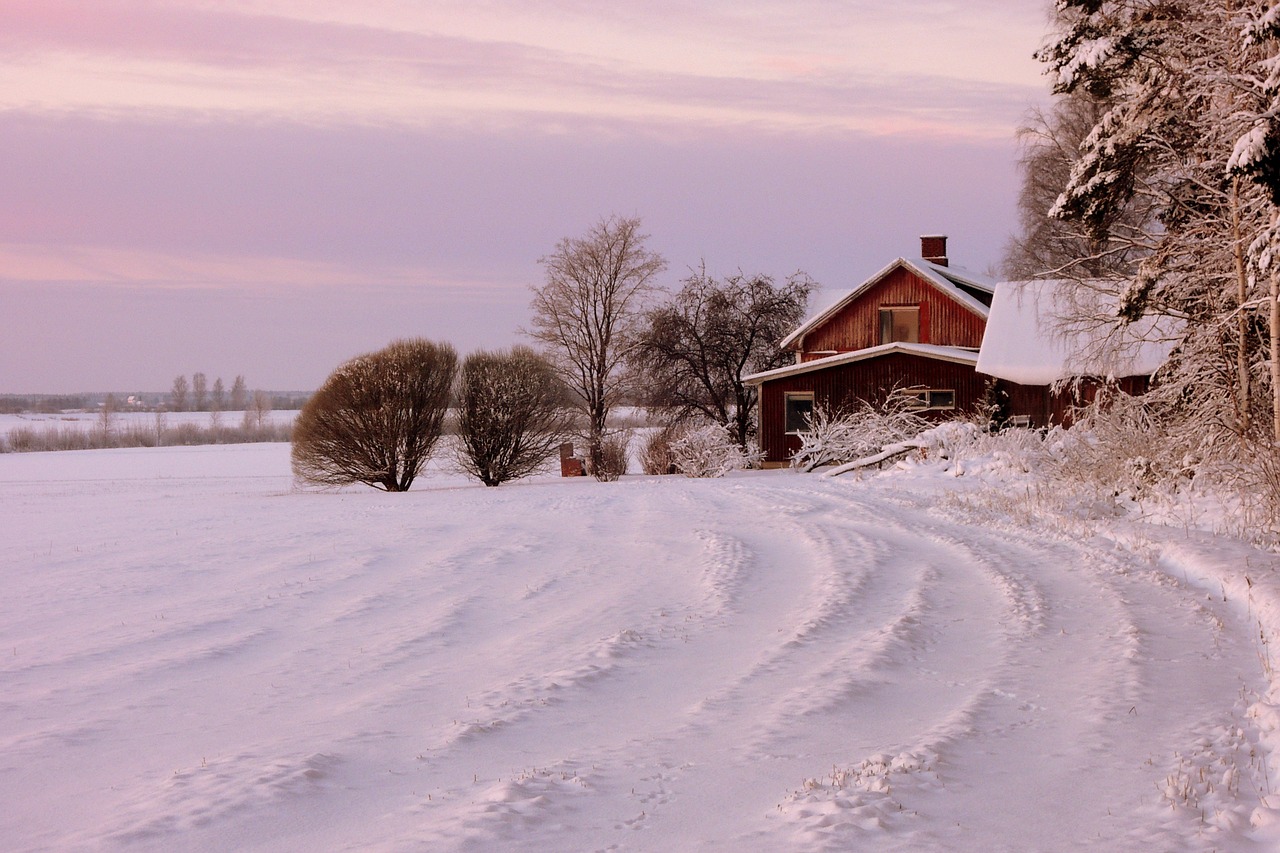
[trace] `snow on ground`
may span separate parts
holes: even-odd
[[[207,428],[216,420],[223,426],[237,426],[244,420],[244,411],[204,412],[165,412],[121,411],[112,413],[110,417],[113,428],[121,430],[132,427],[155,428],[158,416],[167,429],[186,424]],[[98,412],[67,411],[56,413],[0,413],[0,437],[15,429],[27,428],[39,431],[46,430],[74,429],[85,431],[101,429],[103,416]],[[268,424],[290,425],[299,413],[295,410],[274,410],[264,413],[264,419]]]
[[[712,480],[629,476],[614,484],[543,477],[490,490],[437,470],[407,493],[295,491],[289,475],[287,444],[268,444],[0,455],[0,581],[0,844],[4,849],[239,850],[1274,850],[1269,752],[1276,738],[1268,637],[1280,636],[1275,556],[1227,539],[1124,521],[1098,533],[1035,519],[1015,494],[1004,508],[976,497],[974,481],[921,468],[858,481],[769,471]]]

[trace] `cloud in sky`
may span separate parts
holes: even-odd
[[[917,234],[941,229],[953,235],[953,253],[980,267],[994,262],[1013,224],[1015,125],[1044,91],[1030,55],[1044,31],[1043,11],[1012,11],[1004,0],[902,3],[812,0],[685,3],[471,2],[228,0],[10,0],[0,12],[0,294],[25,322],[0,343],[0,392],[164,388],[177,372],[240,373],[276,389],[314,387],[340,359],[407,333],[450,339],[462,350],[510,344],[526,319],[527,285],[539,281],[538,257],[605,214],[638,214],[671,264],[670,284],[702,257],[712,270],[754,269],[781,275],[803,267],[833,290],[849,286],[893,256],[910,253]],[[120,335],[119,327],[147,329],[145,342]]]
[[[1025,16],[1021,29],[1011,27],[1007,3],[918,3],[905,14],[900,3],[750,2],[683,4],[656,2],[615,4],[479,2],[324,4],[117,0],[14,0],[0,12],[0,51],[8,65],[0,108],[49,110],[171,110],[189,113],[236,111],[315,121],[434,123],[441,121],[517,121],[566,115],[619,119],[674,119],[698,123],[749,122],[773,126],[992,135],[1003,132],[1034,84],[1032,16]]]

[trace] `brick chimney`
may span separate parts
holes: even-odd
[[[928,235],[921,237],[921,256],[925,260],[943,267],[949,266],[947,255],[947,235]]]

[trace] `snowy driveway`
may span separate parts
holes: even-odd
[[[615,485],[553,479],[486,489],[441,475],[408,494],[290,492],[285,446],[1,455],[0,658],[0,842],[6,850],[65,848],[261,850],[1150,850],[1255,849],[1249,819],[1267,785],[1255,722],[1245,711],[1266,688],[1257,624],[1242,606],[1184,581],[1157,548],[1124,547],[1001,522],[940,482],[886,479],[862,484],[773,471],[717,481],[630,477]]]

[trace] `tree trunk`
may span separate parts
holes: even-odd
[[[1270,367],[1273,396],[1273,441],[1280,444],[1280,271],[1273,265],[1270,277]]]
[[[1238,404],[1239,412],[1238,421],[1240,436],[1247,436],[1251,430],[1252,399],[1247,347],[1248,335],[1248,323],[1244,306],[1248,299],[1248,282],[1239,206],[1239,178],[1233,178],[1231,196],[1232,228],[1232,246],[1237,282],[1237,342]]]

